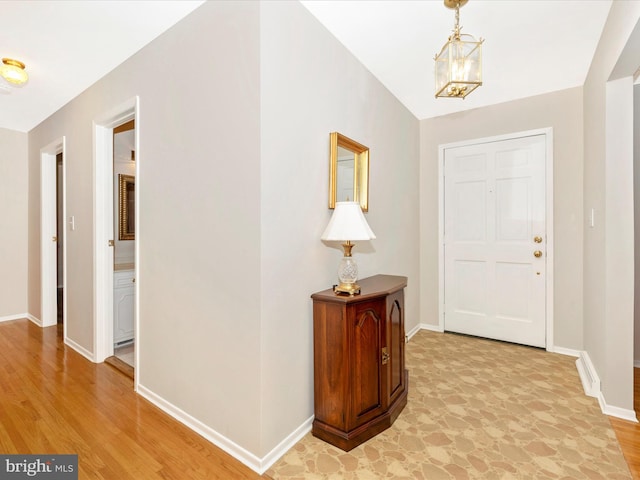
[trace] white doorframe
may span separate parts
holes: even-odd
[[[41,192],[40,234],[41,248],[41,317],[39,323],[40,327],[49,327],[57,324],[57,241],[53,239],[57,234],[57,214],[56,175],[57,171],[56,154],[63,153],[62,176],[62,216],[66,219],[66,181],[65,136],[43,147],[40,151]],[[67,270],[66,235],[63,235],[63,305],[67,304],[66,298],[67,294],[66,281]],[[67,308],[63,310],[64,337],[66,340],[67,314]]]
[[[496,136],[469,140],[447,144],[439,145],[438,169],[439,185],[439,241],[438,245],[439,263],[439,331],[444,331],[445,326],[444,319],[444,193],[444,155],[445,149],[484,143],[508,140],[535,135],[544,135],[546,148],[545,204],[546,214],[546,258],[547,262],[546,279],[546,351],[554,351],[553,320],[553,270],[554,259],[553,254],[554,250],[553,219],[553,128],[539,129]]]
[[[136,159],[136,177],[139,173],[139,97],[134,97],[94,120],[94,240],[94,257],[95,261],[94,278],[94,361],[100,363],[113,354],[113,247],[109,246],[109,240],[114,240],[113,185],[113,128],[132,119],[136,119],[135,139]],[[139,337],[138,326],[138,291],[139,285],[138,264],[136,260],[135,270],[136,274],[135,328],[136,342]],[[137,240],[139,237],[139,216],[136,211],[135,226]],[[134,364],[136,375],[135,386],[137,390],[137,381],[138,347]],[[138,204],[139,188],[138,181],[136,181],[136,205]],[[136,258],[138,258],[138,241],[136,241]]]

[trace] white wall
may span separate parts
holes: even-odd
[[[28,311],[27,298],[28,236],[28,201],[27,180],[28,176],[27,139],[28,134],[0,128],[0,262],[0,321],[12,318],[23,318]]]
[[[333,211],[328,209],[329,133],[337,131],[370,148],[370,194],[367,221],[377,236],[376,240],[356,244],[354,251],[361,278],[380,273],[408,276],[405,302],[407,329],[417,325],[419,316],[418,223],[419,200],[418,185],[419,122],[298,2],[270,1],[261,4],[261,257],[261,311],[262,455],[267,454],[281,439],[313,415],[312,293],[328,288],[336,282],[336,270],[343,251],[322,244],[320,237]]]
[[[637,24],[640,17],[640,2],[615,1],[612,6],[584,86],[584,207],[585,215],[595,210],[596,224],[592,229],[585,224],[584,237],[584,345],[600,377],[604,401],[609,405],[632,411],[633,407],[633,244],[633,143],[631,126],[633,97],[631,76],[639,65],[637,51],[624,50],[627,45],[637,44],[639,34]],[[631,59],[631,63],[618,63],[625,58]]]
[[[420,220],[421,236],[421,323],[438,326],[438,145],[548,127],[553,127],[554,151],[554,294],[554,346],[582,350],[582,230],[583,226],[582,209],[582,142],[582,89],[579,87],[425,120],[421,122]]]

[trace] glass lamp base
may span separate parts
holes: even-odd
[[[358,269],[355,260],[350,256],[344,256],[341,260],[338,269],[338,277],[340,282],[338,286],[334,286],[334,292],[339,293],[346,293],[350,295],[360,294],[360,288],[356,282],[358,275]]]

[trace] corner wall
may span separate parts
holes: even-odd
[[[224,444],[244,462],[259,470],[313,416],[312,315],[311,293],[333,285],[342,251],[325,246],[319,238],[332,213],[328,208],[329,132],[339,131],[371,147],[370,210],[366,217],[379,238],[354,249],[362,277],[380,273],[407,275],[406,310],[407,330],[417,323],[419,314],[418,221],[419,124],[416,120],[299,2],[207,2],[30,132],[30,202],[39,205],[39,147],[66,135],[67,215],[76,217],[76,230],[68,233],[68,336],[86,350],[93,351],[94,252],[93,247],[93,121],[137,95],[141,105],[135,128],[139,130],[138,227],[139,348],[140,362],[137,373],[141,391]],[[30,210],[33,309],[39,309],[39,208]],[[167,63],[177,58],[191,69],[187,80]]]
[[[603,400],[607,405],[633,412],[633,258],[633,143],[631,126],[632,118],[632,76],[638,65],[638,20],[640,16],[640,2],[614,1],[584,85],[584,134],[585,148],[584,205],[585,217],[594,209],[596,221],[593,229],[585,223],[584,236],[584,346],[601,380]],[[628,53],[632,63],[621,69],[618,64],[629,46],[636,46]],[[614,79],[614,69],[618,70]]]
[[[216,432],[238,451],[259,452],[260,394],[260,256],[259,3],[215,1],[204,4],[29,132],[29,183],[30,311],[39,313],[39,168],[39,148],[66,135],[67,216],[75,216],[76,231],[67,231],[67,334],[71,340],[90,352],[94,352],[94,170],[93,121],[139,95],[140,109],[135,123],[140,139],[136,162],[140,165],[137,179],[139,230],[137,234],[141,255],[137,260],[139,295],[139,335],[136,344],[141,359],[136,373],[141,389],[197,421],[207,432]],[[177,60],[190,71],[187,77],[172,63]]]
[[[269,1],[261,3],[261,200],[262,213],[261,274],[262,281],[261,302],[262,441],[261,456],[271,452],[280,440],[313,416],[313,323],[311,294],[336,284],[336,272],[343,250],[322,244],[320,237],[332,214],[328,207],[329,159],[329,134],[336,130],[370,148],[369,211],[364,215],[378,238],[370,242],[357,243],[353,252],[358,264],[360,278],[381,273],[407,276],[405,315],[407,332],[418,324],[419,316],[419,135],[419,121],[297,1]]]
[[[0,129],[0,199],[2,207],[2,219],[0,223],[0,297],[0,321],[21,318],[25,318],[28,311],[27,297],[28,253],[28,139],[27,134],[6,129]]]
[[[554,151],[554,310],[554,346],[577,350],[582,349],[582,231],[583,227],[582,208],[582,157],[583,153],[582,118],[582,89],[577,87],[565,90],[424,120],[420,124],[421,149],[420,191],[421,265],[421,323],[437,327],[439,310],[438,217],[439,213],[438,182],[438,146],[443,144],[549,127],[553,127]]]

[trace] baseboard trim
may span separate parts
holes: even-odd
[[[580,357],[580,351],[563,347],[553,346],[549,351],[551,352],[573,357],[578,358]]]
[[[588,354],[586,351],[581,351],[576,361],[576,367],[586,395],[597,398],[600,393],[600,380]]]
[[[96,363],[95,357],[93,353],[89,351],[74,341],[67,337],[64,337],[64,344],[74,350],[78,353],[86,358],[93,363]]]
[[[43,323],[41,320],[34,316],[30,314],[27,314],[27,318],[33,323],[42,328],[43,328]]]
[[[601,393],[599,400],[603,413],[607,415],[619,418],[625,420],[633,422],[638,423],[635,411],[607,405]],[[602,408],[603,403],[605,408]]]
[[[406,338],[408,342],[417,332],[421,330],[421,325],[419,324],[413,328],[408,332],[406,334]]]
[[[23,314],[18,314],[0,317],[0,323],[10,321],[25,319],[29,319],[30,315],[26,313],[21,313]]]
[[[603,414],[638,423],[635,412],[631,410],[608,405],[601,390],[601,383],[595,367],[586,351],[580,351],[578,359],[576,361],[576,365],[581,382],[586,395],[596,398],[598,401]]]
[[[141,384],[138,384],[137,392],[143,397],[172,417],[200,435],[256,472],[262,474],[262,462],[259,458],[216,431],[169,402]]]
[[[421,329],[427,330],[439,333],[444,333],[444,328],[440,327],[439,325],[435,325],[422,323],[420,326]]]
[[[311,431],[314,418],[313,415],[304,422],[283,440],[264,457],[260,460],[261,466],[260,470],[256,470],[259,474],[263,474],[269,468],[309,432]]]
[[[439,333],[443,333],[445,331],[436,325],[427,324],[421,323],[416,326],[406,333],[406,340],[409,341],[416,334],[421,330],[427,330]]]
[[[634,368],[640,368],[640,360],[634,360]]]

